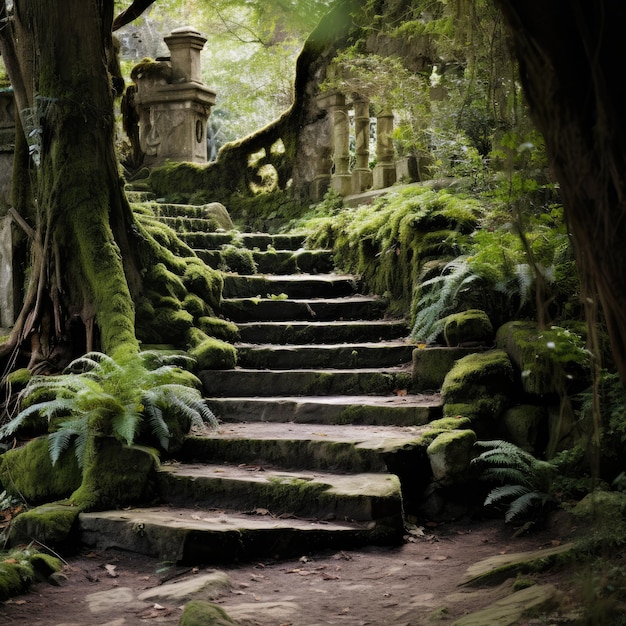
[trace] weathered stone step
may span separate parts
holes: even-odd
[[[362,320],[352,321],[339,321],[313,322],[307,321],[271,322],[243,322],[238,324],[241,342],[248,343],[297,344],[386,341],[403,338],[408,335],[408,328],[405,320]]]
[[[414,346],[403,340],[396,340],[376,343],[278,345],[236,344],[238,365],[247,368],[269,368],[276,369],[319,368],[329,367],[340,368],[366,368],[378,366],[383,367],[396,366],[411,362]]]
[[[308,274],[274,275],[246,275],[226,273],[224,277],[223,297],[229,298],[238,297],[253,297],[258,296],[265,297],[276,296],[284,294],[291,298],[332,298],[348,296],[356,293],[358,287],[357,282],[353,276],[349,276],[334,274],[312,275]]]
[[[203,383],[203,391],[206,396],[296,396],[331,395],[335,394],[348,395],[365,395],[378,394],[383,395],[410,390],[413,383],[410,369],[401,367],[391,368],[331,369],[265,370],[238,368],[236,369],[203,371],[198,374]]]
[[[320,424],[329,427],[339,424],[352,425],[372,425],[421,426],[442,416],[442,406],[440,396],[436,394],[428,395],[393,395],[384,396],[317,396],[211,397],[206,399],[207,405],[219,419],[229,422],[244,422],[314,424]]]
[[[250,250],[265,251],[290,251],[294,252],[303,249],[306,236],[298,234],[275,234],[253,233],[244,233],[234,230],[226,232],[184,232],[180,233],[181,238],[191,247],[210,250],[217,249],[221,246],[227,244],[233,245]]]
[[[315,320],[321,321],[342,320],[371,320],[383,318],[387,303],[382,298],[363,296],[354,296],[334,299],[288,299],[284,300],[263,298],[229,298],[222,300],[221,311],[224,317],[234,322],[266,321]]]
[[[285,469],[314,470],[361,473],[378,472],[397,474],[402,482],[402,474],[407,472],[413,475],[413,480],[419,478],[415,473],[425,460],[424,472],[430,472],[422,436],[429,426],[379,426],[371,425],[258,422],[221,423],[217,429],[187,438],[177,456],[177,460],[184,462],[197,462],[271,465]]]
[[[249,514],[226,511],[164,507],[154,507],[119,511],[81,513],[79,517],[80,540],[84,545],[100,550],[115,548],[151,556],[163,562],[189,565],[299,556],[327,549],[347,549],[370,545],[392,545],[402,543],[402,530],[382,523],[370,522],[334,522],[314,520],[283,519],[261,514]]]
[[[266,509],[270,515],[289,515],[327,520],[371,521],[386,518],[388,525],[395,517],[397,525],[402,526],[402,499],[399,479],[395,475],[386,473],[335,474],[319,471],[283,471],[255,466],[220,464],[182,464],[166,465],[158,472],[157,479],[162,500],[173,506],[185,506],[192,502],[197,507],[206,507],[245,510]]]
[[[333,251],[325,250],[269,251],[252,251],[251,253],[257,272],[264,274],[315,273],[328,273],[334,271]],[[232,256],[228,258],[228,263],[226,263],[226,256],[222,250],[201,249],[194,246],[195,254],[211,267],[220,268],[228,265],[232,272],[249,273],[245,264],[238,265],[233,262]]]

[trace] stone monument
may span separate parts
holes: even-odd
[[[172,31],[164,40],[170,52],[170,58],[164,61],[170,71],[166,74],[139,74],[135,79],[137,90],[134,101],[139,118],[139,143],[145,156],[143,164],[149,167],[163,164],[167,161],[207,163],[207,151],[206,128],[211,109],[215,102],[215,93],[202,83],[200,54],[207,39],[191,27],[182,27]]]

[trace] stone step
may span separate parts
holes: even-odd
[[[180,236],[190,247],[211,250],[219,249],[223,245],[228,244],[254,251],[289,251],[294,252],[303,249],[305,242],[305,236],[300,234],[275,234],[253,233],[243,233],[235,230],[226,232],[181,232]]]
[[[198,372],[203,384],[203,391],[206,396],[239,397],[267,396],[366,395],[378,394],[384,395],[411,390],[413,385],[411,369],[404,367],[389,368],[327,369],[270,370],[246,369],[240,367],[230,370],[214,370]]]
[[[136,203],[153,202],[157,196],[154,193],[146,190],[141,190],[137,189],[127,188],[125,192],[127,198],[130,203]]]
[[[250,514],[220,510],[175,508],[167,506],[124,510],[83,513],[79,515],[80,543],[97,550],[118,549],[146,555],[164,562],[189,565],[295,557],[329,549],[348,549],[371,545],[399,545],[402,541],[402,529],[379,522],[338,522],[289,518],[283,519],[258,512]]]
[[[394,474],[382,473],[337,474],[318,471],[287,471],[255,466],[224,464],[164,464],[157,475],[157,483],[163,502],[176,506],[186,506],[192,502],[195,507],[208,507],[250,511],[264,509],[272,516],[286,515],[331,520],[372,521],[385,518],[389,520],[396,518],[396,524],[402,526],[402,499],[399,479]]]
[[[427,444],[421,436],[429,429],[428,425],[405,426],[305,423],[289,423],[265,421],[221,423],[217,429],[195,434],[187,438],[176,456],[177,460],[184,463],[231,463],[278,467],[288,470],[315,470],[339,472],[366,473],[378,472],[396,474],[402,479],[407,472],[415,480],[430,473],[425,451]]]
[[[237,362],[241,367],[250,368],[292,369],[305,368],[355,368],[388,367],[411,363],[414,346],[404,340],[371,343],[278,345],[236,344],[237,354]]]
[[[195,215],[193,209],[201,209],[201,207],[189,207],[191,215],[160,216],[159,220],[177,231],[180,237],[184,239],[183,234],[199,233],[206,234],[211,233],[211,231],[215,231],[216,225],[215,221],[201,216],[202,215]],[[227,237],[220,237],[215,240],[225,240]],[[220,231],[218,235],[227,234]]]
[[[408,328],[405,320],[359,320],[355,321],[334,321],[318,322],[302,321],[276,322],[243,322],[238,324],[240,338],[243,343],[298,344],[354,342],[366,342],[385,341],[403,338],[408,335]]]
[[[306,274],[274,275],[245,275],[230,273],[225,273],[224,278],[223,297],[227,298],[240,297],[270,296],[284,294],[291,298],[332,298],[348,296],[356,293],[358,288],[357,282],[353,276],[333,274],[314,275]]]
[[[442,416],[442,404],[439,394],[418,395],[414,394],[404,394],[403,389],[401,395],[391,394],[384,396],[346,396],[342,395],[310,396],[271,396],[249,397],[240,396],[222,397],[207,397],[206,403],[214,414],[221,420],[227,422],[249,422],[294,424],[319,424],[329,428],[337,424],[354,425],[368,425],[421,426]]]
[[[315,273],[325,274],[334,271],[333,251],[325,250],[271,251],[252,251],[251,253],[257,272],[264,274]],[[221,250],[202,249],[192,246],[196,255],[212,268],[221,268],[227,266],[233,272],[248,273],[247,265],[237,265],[230,256],[227,263],[225,253]]]
[[[362,320],[371,320],[383,318],[386,307],[386,301],[382,298],[363,296],[348,297],[332,299],[301,299],[231,298],[224,299],[221,304],[221,312],[224,317],[236,323],[241,322],[264,321],[303,321]]]

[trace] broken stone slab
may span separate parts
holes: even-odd
[[[497,555],[493,556],[473,564],[467,570],[462,585],[496,584],[519,573],[548,568],[560,557],[571,551],[574,547],[574,543],[570,542],[557,546],[525,552]]]
[[[208,601],[215,600],[231,588],[231,580],[225,572],[213,570],[206,573],[201,573],[145,590],[138,595],[138,599],[143,602],[153,602],[157,601],[183,603],[193,599]]]
[[[553,585],[535,585],[516,592],[495,602],[483,610],[473,613],[453,622],[452,626],[512,626],[521,624],[524,617],[536,615],[540,612],[552,608],[558,601],[558,589]]]

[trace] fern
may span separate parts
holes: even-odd
[[[492,488],[485,498],[484,506],[505,507],[505,523],[522,520],[530,520],[541,516],[549,506],[554,503],[554,499],[549,493],[551,478],[555,468],[551,463],[537,459],[531,454],[511,443],[503,440],[494,440],[490,441],[477,441],[474,446],[483,451],[472,460],[472,465],[480,468],[482,479],[490,483],[497,482],[501,485]]]
[[[89,437],[99,434],[113,437],[127,445],[133,445],[138,436],[147,432],[155,438],[163,450],[168,450],[171,434],[166,419],[178,420],[195,426],[202,424],[217,425],[217,420],[202,399],[199,378],[180,367],[192,365],[193,361],[189,356],[178,354],[160,354],[156,351],[146,351],[118,361],[103,353],[91,352],[73,361],[62,374],[53,376],[34,376],[20,394],[21,411],[0,429],[0,439],[14,435],[30,418],[39,417],[48,421],[49,454],[55,464],[66,449],[73,445],[79,465],[83,469],[85,451]]]

